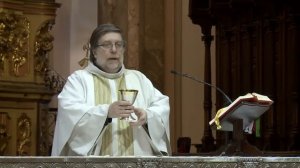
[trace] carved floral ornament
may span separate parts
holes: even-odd
[[[30,29],[29,21],[23,14],[11,11],[0,9],[0,75],[4,72],[9,68],[16,77],[21,76],[20,69],[24,64],[28,63],[29,58],[28,54]],[[34,66],[35,72],[39,75],[44,78],[46,86],[56,92],[59,92],[64,84],[65,80],[57,73],[49,67],[49,55],[53,47],[53,42],[54,38],[50,32],[54,24],[54,19],[49,19],[42,23],[38,29],[36,33],[34,44]]]
[[[12,65],[13,69],[14,75],[19,76],[19,71],[20,67],[24,65],[27,61],[29,37],[29,22],[26,17],[23,16],[23,15],[8,11],[2,10],[0,10],[0,72],[4,70],[5,62],[7,61]]]
[[[57,93],[61,91],[64,85],[65,81],[65,79],[58,74],[55,70],[49,67],[49,61],[50,53],[53,48],[53,44],[54,38],[52,34],[50,33],[54,24],[54,20],[50,18],[50,20],[45,21],[40,27],[35,38],[35,49],[34,54],[35,66],[35,70],[40,76],[44,77],[44,81],[46,86],[53,91]]]
[[[28,114],[22,113],[20,117],[18,118],[17,127],[17,148],[17,155],[20,156],[25,156],[30,154],[30,148],[32,144],[31,139],[32,131],[31,133],[32,128],[32,124],[30,118],[26,115]]]
[[[35,38],[35,53],[34,57],[35,61],[35,70],[43,75],[49,68],[49,54],[50,52],[53,48],[53,43],[54,38],[51,34],[50,32],[54,24],[54,20],[47,20],[47,21],[43,23],[39,29]]]

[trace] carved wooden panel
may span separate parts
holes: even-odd
[[[2,156],[6,155],[12,156],[17,155],[21,156],[36,155],[36,138],[37,130],[36,132],[37,127],[36,122],[37,124],[37,107],[35,103],[15,102],[0,101],[0,114],[1,122],[0,120],[1,129],[0,144],[1,148],[0,152]]]
[[[55,18],[55,10],[59,5],[51,1],[44,3],[45,1],[0,1],[0,155],[16,155],[20,156],[49,155],[52,140],[49,141],[48,107],[47,105],[51,99],[52,95],[60,90],[63,82],[53,73],[49,67],[49,60],[53,47],[52,43],[54,39],[51,33]]]

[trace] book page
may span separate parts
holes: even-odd
[[[265,112],[269,109],[273,102],[273,101],[266,96],[255,93],[249,93],[243,96],[240,96],[232,103],[228,106],[219,110],[215,118],[210,121],[209,124],[214,127],[217,126],[216,123],[220,123],[221,127],[221,130],[227,131],[231,131],[233,130],[233,126],[232,122],[236,119],[243,119],[243,124],[244,122],[243,128],[245,129],[254,123],[252,122],[258,118]]]
[[[252,95],[256,97],[259,102],[264,102],[272,104],[274,102],[266,96],[258,94],[259,93],[252,93]]]
[[[221,130],[226,131],[233,131],[233,126],[232,122],[236,119],[242,119],[243,121],[243,129],[245,129],[251,125],[253,121],[260,117],[263,113],[267,111],[270,107],[269,105],[263,105],[255,103],[243,102],[238,106],[237,106],[232,110],[234,111],[220,120],[220,123],[222,127]]]
[[[255,101],[256,100],[254,96],[251,94],[249,93],[243,96],[240,96],[232,102],[229,106],[222,108],[222,111],[219,115],[219,117],[223,116],[224,114],[234,106],[236,105],[243,100],[245,101],[249,101],[251,100]]]

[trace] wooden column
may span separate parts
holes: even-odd
[[[278,20],[267,20],[262,23],[262,28],[263,34],[262,32],[263,39],[268,39],[263,41],[263,46],[267,48],[263,52],[268,53],[262,58],[261,59],[261,63],[268,63],[268,66],[261,65],[262,70],[267,73],[259,74],[264,78],[268,80],[261,80],[266,82],[263,82],[269,86],[264,88],[263,87],[261,82],[261,90],[265,90],[264,91],[274,102],[278,102],[281,98],[277,99],[276,92],[276,88],[278,88],[279,83],[274,82],[281,78],[280,75],[280,65],[276,63],[279,59],[278,60],[279,55],[276,43],[278,43],[279,32],[279,24]],[[261,120],[265,128],[262,133],[264,136],[264,141],[263,150],[279,150],[279,143],[280,143],[276,137],[278,137],[277,131],[276,118],[278,115],[276,110],[272,107],[270,111],[266,115],[267,117]],[[276,103],[274,106],[278,106],[280,104]],[[273,73],[275,75],[269,75]]]
[[[190,8],[189,12],[189,16],[194,24],[200,25],[202,33],[203,34],[202,39],[205,45],[205,64],[204,71],[205,75],[204,79],[206,83],[211,83],[211,43],[213,39],[213,36],[211,35],[211,31],[213,23],[212,20],[211,16],[207,13],[206,14],[208,7],[209,9],[209,5],[208,1],[204,1],[190,0],[189,6]],[[212,118],[212,104],[211,87],[206,85],[204,87],[204,106],[203,104],[204,110],[204,133],[201,140],[202,140],[202,145],[200,151],[203,152],[209,152],[215,150],[215,145],[214,138],[212,135],[212,131],[209,125],[209,122]],[[202,18],[198,16],[203,15]]]
[[[212,135],[212,131],[209,125],[210,124],[208,124],[212,117],[212,104],[211,87],[206,85],[204,87],[204,134],[202,138],[202,152],[207,152],[211,151],[215,149],[214,141],[214,137]],[[212,25],[202,25],[201,28],[203,36],[202,37],[203,42],[204,40],[205,48],[205,67],[204,71],[205,75],[204,79],[207,83],[211,83],[211,53],[210,49],[212,40],[213,40],[213,36],[211,34]]]
[[[293,75],[285,75],[286,84],[285,91],[284,91],[286,99],[286,106],[287,110],[286,111],[287,117],[286,121],[288,124],[288,141],[287,150],[300,150],[300,143],[299,145],[300,137],[300,116],[299,112],[300,100],[300,86],[299,71],[300,67],[299,65],[300,57],[299,59],[300,49],[299,45],[300,39],[300,15],[299,10],[287,16],[286,29],[287,33],[286,44],[287,42],[286,49],[287,51],[285,55],[286,74],[295,74]]]

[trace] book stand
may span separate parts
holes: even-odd
[[[257,148],[249,143],[244,135],[243,126],[243,120],[241,119],[236,119],[232,121],[233,127],[233,137],[230,143],[225,145],[218,150],[216,154],[218,155],[231,156],[258,156],[263,155],[263,152],[261,151]]]
[[[264,113],[269,110],[273,102],[273,101],[266,96],[255,93],[249,93],[244,96],[240,96],[233,102],[228,106],[219,110],[215,118],[208,123],[213,127],[218,128],[219,125],[221,130],[226,131],[233,131],[233,137],[229,144],[227,144],[219,149],[216,154],[223,155],[240,155],[244,156],[253,155],[251,156],[263,155],[263,152],[262,152],[254,146],[249,143],[244,135],[244,129],[248,129],[248,128],[252,130],[252,125],[251,127],[252,122],[258,118]]]

